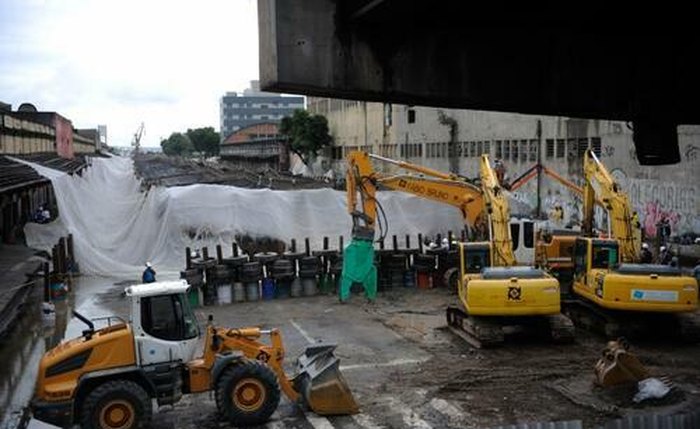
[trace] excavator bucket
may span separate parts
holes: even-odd
[[[339,368],[339,359],[334,355],[335,345],[316,345],[307,348],[297,361],[297,374],[295,378],[296,389],[301,395],[303,399],[312,411],[320,415],[346,415],[358,413],[360,409]]]
[[[595,384],[605,387],[617,385],[630,382],[637,382],[650,376],[648,371],[641,363],[634,354],[630,353],[628,344],[623,338],[616,341],[610,341],[603,351],[603,355],[598,361],[595,366]]]

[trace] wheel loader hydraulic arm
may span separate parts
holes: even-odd
[[[299,400],[299,393],[293,387],[292,380],[287,377],[284,371],[283,366],[285,351],[281,334],[278,329],[265,330],[255,327],[233,329],[221,327],[208,326],[203,361],[203,366],[211,371],[219,355],[229,352],[240,352],[247,358],[264,362],[276,373],[281,389],[293,403]],[[269,345],[259,340],[264,335],[269,335]],[[211,384],[216,380],[210,380]]]

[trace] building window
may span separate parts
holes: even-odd
[[[501,159],[503,154],[502,151],[502,143],[500,140],[496,140],[495,143],[495,158],[497,159]]]
[[[578,145],[577,156],[582,159],[585,153],[588,148],[588,139],[586,138],[579,138],[578,141]]]
[[[517,140],[513,140],[512,143],[512,151],[511,156],[512,154],[511,161],[513,162],[517,162],[519,157],[519,151],[518,142]]]
[[[563,139],[557,139],[556,142],[556,157],[559,158],[563,158],[565,153],[566,145],[565,140]]]
[[[552,139],[547,139],[546,142],[546,151],[545,155],[547,159],[553,158],[554,156],[554,140]]]
[[[384,126],[389,128],[392,124],[392,104],[388,103],[384,103]]]
[[[510,141],[508,140],[504,140],[503,143],[503,160],[509,160],[511,151],[510,150]]]
[[[539,142],[540,141],[532,139],[534,140],[530,140],[529,153],[529,161],[533,162],[537,160],[537,156],[538,150]]]
[[[407,113],[408,115],[407,119],[409,124],[415,123],[416,114],[414,109],[409,109]]]
[[[600,157],[601,155],[601,139],[598,137],[594,137],[592,138],[591,139],[591,148],[595,154],[596,156]]]
[[[521,140],[520,143],[520,162],[523,163],[527,161],[528,151],[528,141],[526,140]]]
[[[469,156],[471,157],[475,157],[476,155],[476,142],[472,141],[470,142],[469,143]]]
[[[490,141],[484,141],[483,146],[483,153],[490,156]]]
[[[483,152],[483,143],[482,141],[478,141],[477,144],[477,156],[480,156]]]

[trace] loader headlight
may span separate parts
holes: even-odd
[[[558,293],[558,287],[554,286],[549,286],[544,288],[541,290],[545,293]]]
[[[696,286],[692,285],[686,285],[683,287],[683,291],[689,292],[694,291],[696,290]]]

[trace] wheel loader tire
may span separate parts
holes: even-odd
[[[220,417],[227,420],[236,427],[259,425],[265,423],[277,408],[280,401],[280,390],[277,378],[274,372],[263,363],[250,360],[246,360],[241,363],[233,365],[226,369],[219,378],[216,385],[216,403]]]
[[[135,382],[123,380],[105,382],[90,392],[84,400],[80,415],[81,427],[85,429],[138,429],[150,427],[150,422],[152,415],[152,404],[151,399],[145,390]]]

